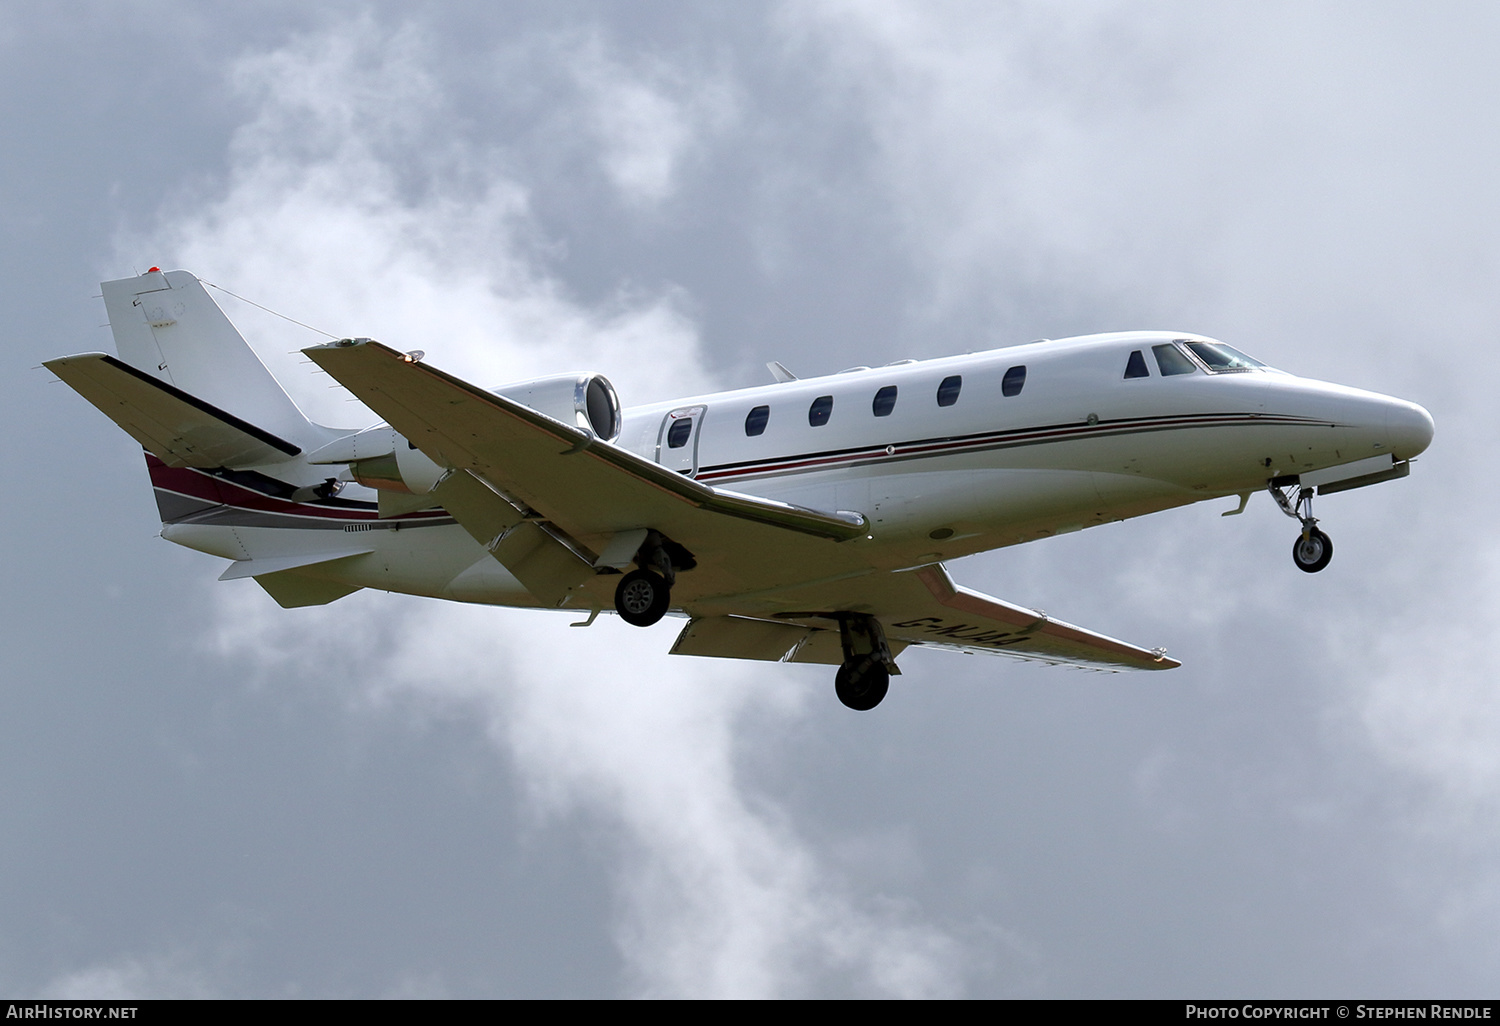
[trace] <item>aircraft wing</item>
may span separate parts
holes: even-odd
[[[756,618],[733,615],[707,616],[694,619],[677,639],[673,653],[797,662],[837,663],[841,660],[836,611],[865,613],[880,620],[893,654],[913,645],[1013,657],[1104,670],[1173,668],[1182,665],[1159,650],[1147,650],[957,585],[940,564],[914,570],[882,574],[790,590],[781,598],[788,603],[805,602],[802,608]]]
[[[885,576],[890,590],[878,600],[887,608],[879,615],[889,640],[960,650],[965,652],[1001,654],[1052,663],[1110,670],[1127,669],[1159,670],[1179,667],[1181,662],[1167,657],[1164,649],[1147,650],[1048,616],[1042,611],[1026,608],[956,585],[943,566],[933,565],[909,572]]]
[[[441,483],[433,495],[536,595],[555,604],[606,560],[615,539],[640,541],[642,529],[655,529],[692,553],[700,565],[679,579],[673,599],[690,603],[695,595],[734,594],[785,584],[787,566],[796,566],[810,578],[869,570],[855,550],[834,543],[865,537],[868,525],[861,513],[819,511],[710,487],[500,395],[489,392],[370,340],[345,340],[303,351],[437,464],[467,472]]]

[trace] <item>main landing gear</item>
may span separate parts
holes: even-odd
[[[660,621],[672,604],[670,594],[678,569],[691,569],[696,563],[686,549],[664,538],[657,531],[650,531],[635,557],[638,568],[623,576],[616,588],[615,607],[621,618],[633,626],[648,627]]]
[[[844,661],[837,672],[835,682],[836,697],[847,707],[859,711],[868,711],[878,705],[887,694],[891,673],[900,674],[891,654],[879,621],[869,615],[845,613],[838,616]]]
[[[1301,487],[1296,476],[1288,478],[1273,478],[1267,486],[1280,509],[1291,518],[1299,520],[1302,525],[1302,532],[1294,542],[1292,554],[1295,565],[1305,573],[1316,573],[1328,566],[1333,556],[1333,546],[1330,538],[1315,526],[1319,522],[1312,515],[1313,487]]]
[[[625,621],[633,626],[648,627],[658,622],[670,607],[670,584],[658,574],[649,569],[637,569],[623,576],[616,589],[615,600],[616,610]]]

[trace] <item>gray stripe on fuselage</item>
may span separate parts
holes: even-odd
[[[394,530],[451,525],[457,522],[449,516],[391,520],[355,519],[347,520],[313,516],[300,516],[245,509],[226,505],[204,504],[201,500],[156,488],[157,504],[162,513],[164,523],[232,527],[247,527],[339,531],[352,527],[358,530]],[[170,519],[166,515],[169,505],[182,511]]]
[[[700,468],[697,478],[706,482],[739,481],[770,476],[780,477],[822,472],[842,466],[896,463],[991,451],[1137,434],[1244,426],[1338,426],[1333,422],[1270,414],[1209,414],[1204,416],[1210,419],[1196,423],[1166,422],[1135,424],[1106,421],[1096,425],[1063,425],[1055,427],[1013,430],[998,434],[929,439],[904,443],[892,443],[898,452],[891,454],[878,447],[826,451],[736,464],[722,464]],[[1033,438],[1017,437],[1032,432],[1048,432],[1047,437]],[[807,461],[808,466],[784,466]]]

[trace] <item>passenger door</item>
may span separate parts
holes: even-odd
[[[656,448],[656,461],[661,465],[690,477],[695,476],[698,470],[698,446],[706,405],[696,405],[671,410],[663,419],[659,432]]]

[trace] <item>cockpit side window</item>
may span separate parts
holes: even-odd
[[[1152,347],[1160,373],[1164,376],[1169,376],[1194,373],[1196,366],[1182,351],[1172,344],[1160,344]]]
[[[1246,371],[1264,368],[1264,364],[1247,356],[1230,346],[1217,342],[1195,341],[1186,341],[1185,345],[1203,362],[1211,373]]]
[[[1125,379],[1150,377],[1150,373],[1141,350],[1131,351],[1124,374]]]

